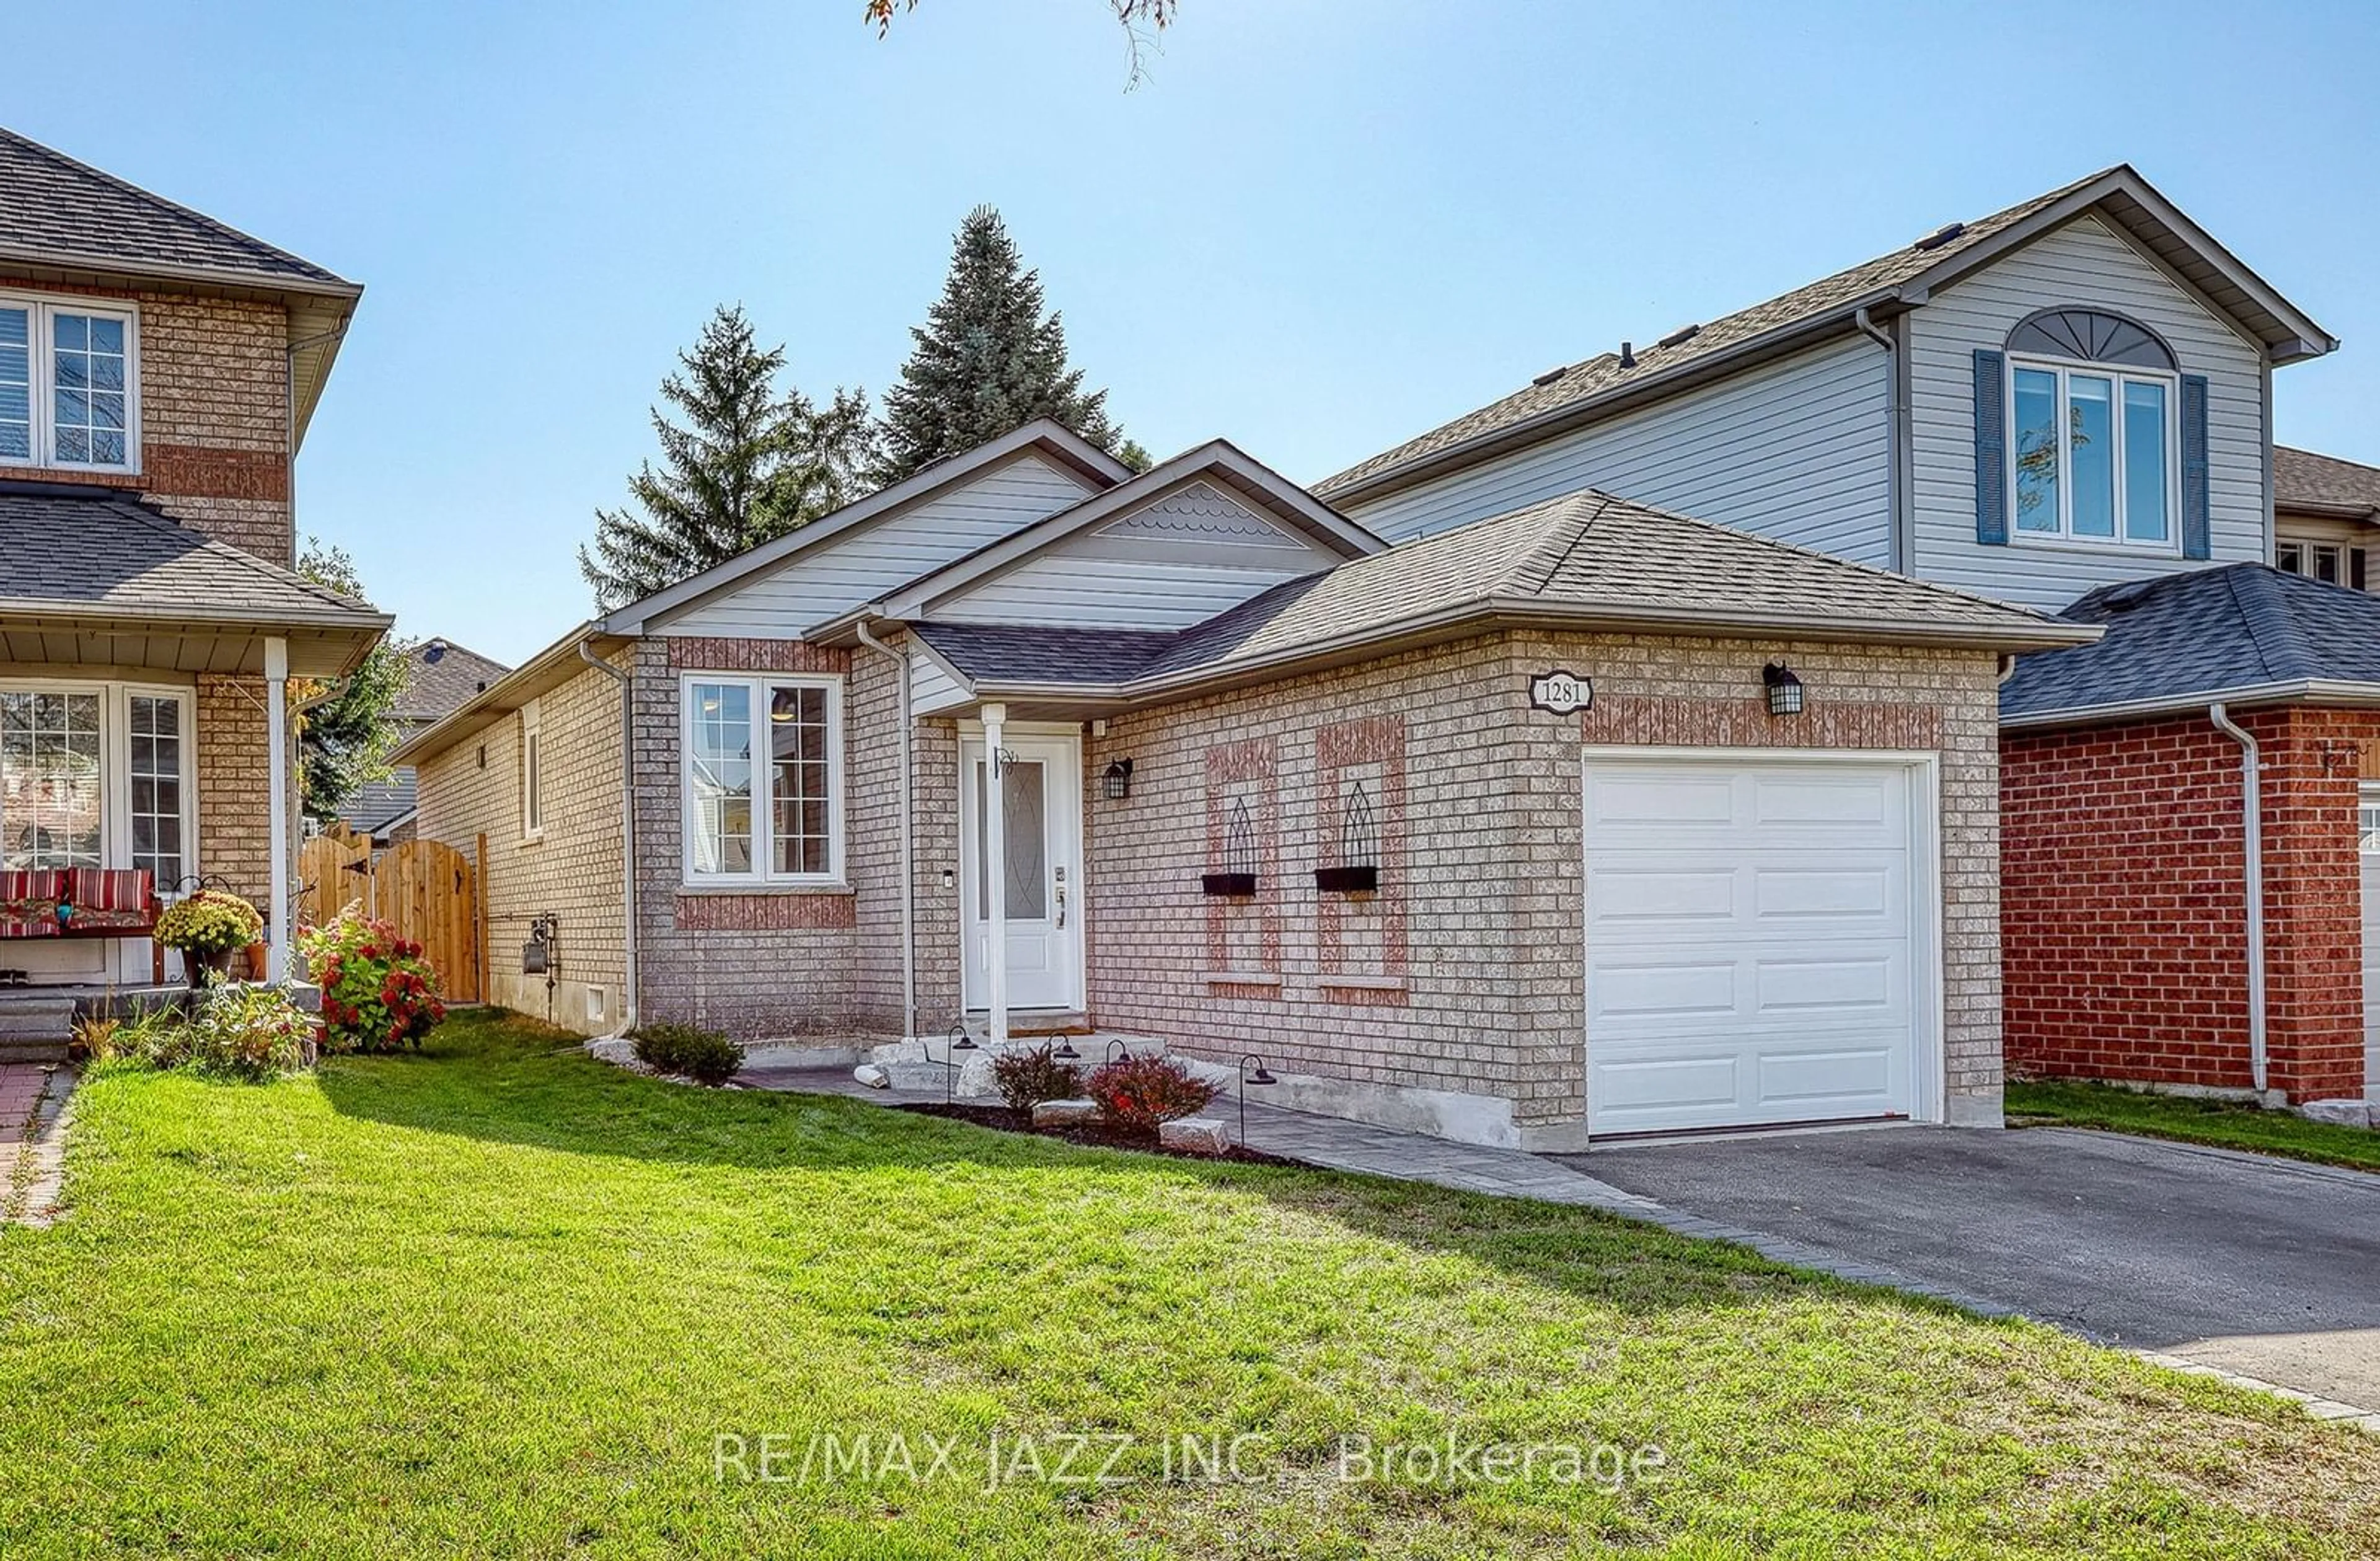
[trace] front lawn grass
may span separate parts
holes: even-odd
[[[68,1154],[68,1217],[50,1231],[0,1230],[0,1555],[1072,1557],[1960,1555],[2342,1556],[2380,1555],[2380,1443],[2264,1396],[2166,1372],[2029,1323],[1988,1321],[1780,1269],[1750,1254],[1582,1211],[1332,1175],[1086,1150],[836,1099],[698,1091],[611,1070],[525,1020],[450,1021],[418,1056],[329,1061],[317,1075],[254,1087],[108,1068],[85,1082]],[[1658,1446],[1658,1477],[1608,1489],[1541,1457],[1532,1482],[1340,1479],[1346,1437],[1390,1444]],[[1030,1479],[1021,1449],[1052,1473],[1071,1433],[1125,1448],[1104,1486]],[[870,1435],[876,1473],[897,1435],[913,1469],[879,1479],[820,1466],[823,1435]],[[1186,1473],[1179,1439],[1238,1436],[1244,1481]],[[744,1470],[719,1476],[720,1436],[743,1437]]]
[[[2310,1121],[2287,1110],[2271,1110],[2247,1104],[2179,1097],[2087,1082],[2046,1080],[2007,1084],[2004,1106],[2009,1116],[2047,1119],[2067,1126],[2099,1128],[2266,1153],[2380,1172],[2380,1131]]]

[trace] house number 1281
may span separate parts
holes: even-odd
[[[1528,687],[1530,701],[1534,707],[1560,714],[1568,714],[1592,707],[1592,678],[1557,668],[1531,677]]]

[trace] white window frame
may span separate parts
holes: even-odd
[[[137,305],[111,299],[66,297],[0,288],[0,307],[30,310],[31,454],[22,461],[12,456],[0,456],[0,467],[138,476],[142,471],[140,335],[140,315]],[[126,460],[119,464],[61,461],[55,457],[54,318],[62,313],[120,320],[126,328]]]
[[[2181,554],[2180,377],[2178,372],[2120,364],[2010,353],[2006,356],[2004,381],[2007,530],[2010,541],[2043,546],[2107,549],[2176,556]],[[2113,382],[2111,410],[2115,535],[2108,537],[2079,535],[2072,530],[2073,482],[2070,441],[2071,431],[2070,378],[2077,372]],[[2123,384],[2126,380],[2157,383],[2165,388],[2167,535],[2158,541],[2128,537]],[[2056,375],[2055,421],[2058,439],[2058,530],[2030,530],[2020,525],[2017,374],[2029,370]]]
[[[681,881],[690,885],[714,887],[843,887],[845,881],[845,824],[847,783],[844,733],[844,679],[837,675],[687,671],[681,673],[678,738],[681,776]],[[752,749],[753,869],[743,873],[698,870],[695,834],[697,816],[691,733],[695,723],[694,690],[698,685],[740,685],[750,690],[755,730]],[[757,727],[768,707],[768,690],[773,688],[812,688],[825,690],[829,802],[827,870],[817,873],[781,873],[771,870],[775,858],[773,770]]]
[[[169,698],[178,701],[180,757],[180,855],[184,881],[199,871],[198,823],[200,814],[196,744],[196,690],[194,686],[75,679],[0,677],[0,692],[96,693],[101,696],[101,865],[109,870],[133,867],[130,795],[130,700],[135,697]],[[178,883],[158,882],[154,886],[159,895],[170,898],[177,892]]]
[[[519,762],[521,840],[526,844],[541,840],[544,833],[542,772],[544,755],[541,736],[541,701],[532,699],[521,708]]]

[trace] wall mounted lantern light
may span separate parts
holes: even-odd
[[[1109,800],[1119,801],[1129,798],[1135,765],[1132,758],[1115,759],[1106,767],[1102,776],[1102,796]]]
[[[1799,715],[1803,710],[1804,690],[1802,682],[1792,671],[1781,663],[1772,663],[1764,666],[1763,677],[1770,715],[1779,717]]]

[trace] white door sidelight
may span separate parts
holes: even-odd
[[[1930,910],[1935,827],[1931,762],[1884,756],[1670,751],[1587,758],[1584,779],[1586,1055],[1590,1132],[1603,1135],[1897,1116],[1935,1116],[1937,944]]]
[[[1078,736],[1010,732],[1004,736],[1001,779],[1003,801],[1004,860],[996,864],[987,860],[985,818],[988,779],[984,742],[978,737],[962,741],[960,916],[963,945],[963,1001],[969,1010],[984,1010],[990,1002],[990,894],[1004,895],[1008,1004],[1012,1010],[1080,1011],[1084,1004],[1083,982],[1080,757]]]

